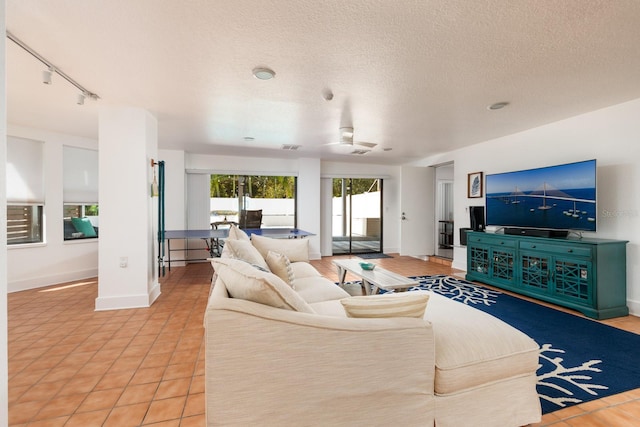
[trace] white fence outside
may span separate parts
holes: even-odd
[[[352,196],[352,236],[380,236],[380,192],[370,192]],[[264,228],[277,227],[294,227],[295,208],[293,199],[278,199],[252,198],[246,197],[247,210],[255,210],[262,209],[263,213],[262,223]],[[225,220],[238,222],[238,200],[234,198],[210,198],[211,223]],[[342,207],[343,199],[335,196],[332,200],[332,235],[337,236],[348,235],[348,229],[343,231],[343,223],[342,219],[343,211]]]
[[[351,197],[352,204],[351,213],[352,231],[351,236],[366,236],[371,237],[380,235],[380,192],[370,192],[368,193],[358,194]],[[348,235],[348,221],[346,225],[347,229],[343,230],[343,199],[340,197],[334,197],[332,203],[332,232],[333,236],[343,236]]]
[[[257,210],[262,209],[262,225],[264,228],[285,227],[294,227],[294,222],[295,208],[293,199],[278,199],[252,198],[246,197],[246,210]],[[223,221],[225,218],[229,221],[238,222],[238,199],[234,198],[210,198],[211,222]],[[231,214],[225,214],[225,213],[234,212]]]

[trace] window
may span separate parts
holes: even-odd
[[[43,205],[7,205],[7,243],[10,245],[15,244],[38,243],[43,241],[42,231]]]
[[[64,240],[71,240],[93,238],[98,238],[99,215],[98,202],[98,151],[66,146],[63,149],[63,198],[64,202],[63,209],[63,220]]]
[[[44,241],[43,230],[44,192],[43,169],[43,142],[9,136],[7,136],[7,245],[14,245],[32,243],[39,243]]]
[[[210,196],[211,222],[228,221],[239,223],[241,219],[241,213],[251,211],[261,211],[260,227],[249,227],[253,228],[263,228],[296,227],[296,188],[297,180],[295,176],[265,176],[235,175],[211,175],[210,182]]]

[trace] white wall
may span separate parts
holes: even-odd
[[[298,160],[298,176],[297,185],[298,189],[296,197],[297,207],[297,224],[300,229],[313,233],[315,236],[309,237],[310,241],[309,248],[309,255],[311,259],[319,259],[321,256],[320,249],[321,199],[320,201],[321,187],[321,180],[320,176],[321,164],[320,159],[314,159],[304,158]]]
[[[12,292],[64,282],[98,276],[98,239],[86,239],[75,241],[64,241],[63,232],[63,145],[94,149],[98,149],[97,141],[85,138],[8,124],[8,135],[36,140],[44,142],[45,217],[44,224],[45,228],[44,243],[27,245],[12,246],[8,248],[7,261],[8,291]]]
[[[467,199],[466,181],[468,173],[482,171],[486,174],[525,169],[597,158],[597,200],[598,204],[597,233],[585,233],[584,236],[627,240],[627,296],[629,308],[633,314],[640,315],[640,195],[640,99],[511,135],[426,159],[418,163],[424,165],[434,165],[450,161],[455,161],[455,240],[458,244],[458,227],[469,227],[469,216],[466,207],[479,204],[476,199]],[[457,246],[454,253],[454,267],[466,270],[466,248]]]

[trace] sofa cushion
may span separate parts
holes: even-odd
[[[445,395],[481,386],[489,383],[535,372],[538,364],[538,344],[528,336],[499,319],[465,304],[451,300],[443,296],[432,293],[428,309],[423,317],[432,323],[436,342],[436,367],[435,388],[436,394]]]
[[[228,239],[231,240],[241,240],[249,242],[250,238],[247,234],[247,233],[242,230],[234,224],[231,224],[230,229],[229,227]]]
[[[291,266],[293,271],[293,273],[296,278],[317,277],[323,277],[310,263],[306,262],[302,262],[291,262]]]
[[[421,292],[408,292],[399,294],[387,295],[354,296],[340,300],[345,309],[347,316],[359,318],[377,318],[400,317],[406,317],[423,318],[430,294]]]
[[[294,285],[294,281],[295,277],[289,259],[284,255],[273,251],[269,251],[267,255],[266,262],[271,272],[275,274],[279,277],[286,283],[291,286],[295,289]]]
[[[309,260],[309,239],[278,239],[261,236],[254,234],[250,237],[252,242],[255,247],[265,259],[269,250],[283,254],[287,256],[291,262],[301,261],[308,262]]]
[[[294,282],[294,287],[299,296],[304,299],[307,303],[313,303],[322,301],[337,300],[349,297],[349,294],[333,282],[321,276],[297,277],[296,275]]]
[[[226,258],[213,258],[211,262],[218,275],[225,285],[230,297],[254,302],[288,310],[310,313],[314,313],[312,308],[288,285],[273,273],[264,272],[255,268],[241,260]]]
[[[231,258],[239,259],[268,270],[268,266],[264,258],[256,248],[252,245],[250,241],[238,240],[232,240],[234,239],[226,241],[223,251],[228,253]]]

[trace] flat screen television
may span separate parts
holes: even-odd
[[[596,159],[578,162],[497,174],[486,175],[486,224],[492,226],[532,228],[538,229],[596,231]]]

